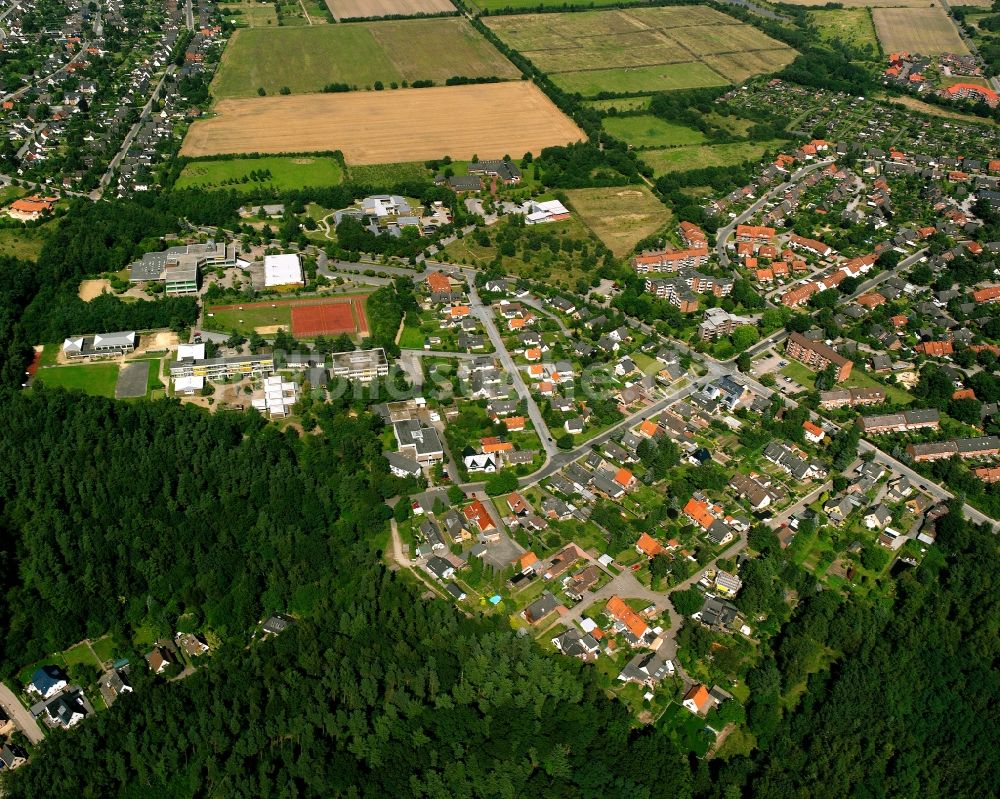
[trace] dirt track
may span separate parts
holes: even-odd
[[[234,153],[272,153],[341,150],[348,164],[372,164],[428,160],[446,155],[465,161],[477,153],[480,158],[519,157],[527,151],[537,154],[545,147],[562,145],[584,139],[584,133],[535,86],[525,81],[491,84],[335,94],[315,94],[222,100],[215,106],[216,117],[194,122],[181,149],[182,155],[195,156]]]

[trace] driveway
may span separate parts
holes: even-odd
[[[18,699],[7,685],[0,683],[0,706],[24,733],[32,744],[39,744],[43,739],[43,734],[36,720]]]

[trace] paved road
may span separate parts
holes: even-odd
[[[782,510],[773,516],[771,522],[772,529],[776,529],[786,522],[791,517],[803,510],[822,495],[823,493],[832,489],[833,485],[832,481],[827,481],[808,494],[804,496],[795,503]]]
[[[142,126],[148,120],[154,99],[159,95],[160,90],[168,76],[172,75],[176,71],[176,67],[172,62],[166,69],[150,95],[140,113],[137,121],[126,134],[121,147],[110,163],[100,182],[99,192],[104,190],[111,182],[115,171],[127,153],[135,137]]]
[[[543,315],[555,321],[559,327],[563,335],[569,339],[573,339],[573,334],[558,315],[545,308],[541,301],[534,297],[523,297],[520,301],[525,305],[529,306]]]
[[[0,683],[0,705],[10,718],[14,720],[32,744],[39,744],[43,739],[43,734],[36,720],[18,699],[7,685]]]
[[[186,26],[189,31],[194,31],[194,21],[192,0],[186,0],[185,5],[185,22]]]
[[[469,287],[470,309],[480,320],[485,328],[503,367],[511,376],[516,393],[526,402],[528,414],[536,430],[548,460],[559,452],[548,432],[548,428],[536,403],[529,391],[520,372],[506,348],[497,328],[491,307],[483,305],[473,281]]]

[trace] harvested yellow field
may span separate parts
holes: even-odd
[[[935,0],[836,0],[844,8],[870,8],[895,7],[918,8],[927,8],[936,5]],[[806,6],[826,6],[831,0],[783,0],[791,5]],[[963,5],[968,4],[963,1]]]
[[[926,8],[878,8],[871,11],[878,37],[885,52],[905,51],[927,55],[950,53],[962,55],[970,54],[957,28],[941,7]]]
[[[408,16],[420,14],[431,14],[454,13],[456,9],[449,0],[326,0],[327,6],[337,20],[345,19]]]
[[[530,81],[370,92],[294,95],[272,97],[222,100],[215,105],[215,117],[193,123],[181,149],[182,155],[199,156],[238,153],[280,153],[342,150],[348,164],[371,164],[421,161],[449,155],[456,159],[495,158],[508,154],[539,153],[544,147],[565,145],[585,138],[584,133]]]

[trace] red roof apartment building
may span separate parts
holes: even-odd
[[[844,381],[850,376],[854,363],[840,354],[824,343],[811,341],[799,333],[792,333],[789,337],[785,353],[817,371],[821,371],[831,364],[836,368],[836,381]]]

